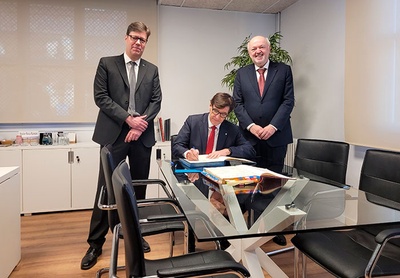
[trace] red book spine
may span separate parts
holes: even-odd
[[[161,117],[159,117],[159,126],[161,135],[161,139],[163,143],[165,140],[165,138],[163,126],[163,122]]]

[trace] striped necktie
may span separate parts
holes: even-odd
[[[136,63],[132,61],[129,62],[131,66],[129,73],[130,91],[129,105],[128,109],[128,113],[133,116],[134,115],[140,115],[136,112],[135,107],[135,98],[136,80],[135,69]]]

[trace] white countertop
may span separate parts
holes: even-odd
[[[39,145],[41,144],[35,145],[15,145],[4,147],[0,147],[0,151],[11,150],[19,150],[40,149],[60,149],[79,148],[96,147],[100,147],[100,145],[94,142],[81,142],[79,143],[73,143],[66,145]]]
[[[12,166],[10,167],[0,167],[0,184],[4,182],[6,180],[15,175],[19,172],[19,167],[17,166]]]

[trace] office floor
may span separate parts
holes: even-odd
[[[80,270],[80,262],[88,247],[86,240],[88,230],[91,211],[75,211],[68,212],[40,214],[29,216],[21,216],[21,222],[22,258],[18,265],[11,274],[10,278],[25,277],[74,277],[95,277],[96,271],[103,267],[107,267],[109,263],[109,255],[111,251],[111,234],[108,234],[106,243],[103,248],[103,253],[99,258],[98,263],[91,269],[86,271]],[[152,251],[146,254],[146,258],[158,258],[161,256],[168,256],[168,235],[146,237],[146,239],[150,244]],[[293,250],[285,253],[273,256],[274,261],[280,266],[289,277],[293,277]],[[314,278],[333,277],[317,265],[309,261],[308,266],[308,277]],[[176,237],[175,255],[182,253],[182,234],[177,234]],[[211,249],[214,245],[211,243],[197,243],[198,250]],[[262,247],[266,252],[280,247],[273,243],[267,243]],[[122,246],[120,249],[119,261],[122,265],[124,261],[124,250]],[[119,273],[119,277],[124,277],[124,273]],[[264,277],[270,277],[267,273]]]

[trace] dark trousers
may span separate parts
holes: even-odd
[[[256,159],[257,167],[266,168],[277,173],[281,173],[284,165],[284,160],[286,155],[287,149],[287,145],[272,147],[268,145],[267,141],[263,140],[258,140],[257,144],[253,146],[256,152]]]
[[[148,179],[150,167],[151,148],[145,147],[140,140],[127,143],[124,142],[124,138],[129,130],[125,125],[119,137],[113,145],[112,154],[116,166],[124,159],[128,158],[132,179]],[[107,211],[99,209],[97,205],[102,186],[105,185],[105,180],[104,173],[101,162],[100,163],[97,191],[90,223],[89,233],[87,241],[90,246],[97,249],[102,248],[109,228],[108,213]],[[141,186],[139,187],[135,187],[135,192],[137,199],[145,199],[146,191],[146,186]]]

